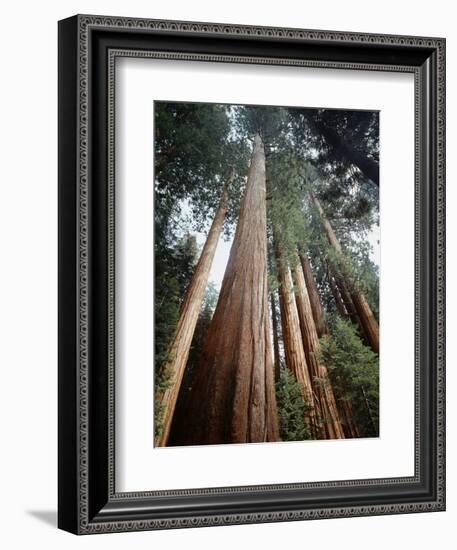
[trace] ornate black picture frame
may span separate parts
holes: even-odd
[[[339,32],[77,15],[59,22],[59,485],[58,522],[61,529],[80,534],[296,520],[445,510],[444,252],[445,108],[445,40],[441,38],[410,37]],[[114,484],[114,388],[113,325],[114,307],[113,230],[114,192],[114,61],[117,56],[150,57],[164,59],[197,60],[414,73],[415,85],[415,192],[416,246],[415,471],[414,477],[259,486],[117,493]]]

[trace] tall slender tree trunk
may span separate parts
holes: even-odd
[[[272,319],[273,338],[274,360],[274,365],[275,381],[277,382],[280,377],[280,364],[279,341],[279,333],[278,335],[279,327],[276,306],[275,291],[270,292],[270,303]]]
[[[327,368],[319,362],[320,350],[319,338],[313,316],[310,297],[301,265],[298,258],[293,268],[293,278],[296,289],[295,296],[304,348],[314,390],[314,395],[316,395],[320,405],[322,428],[326,438],[331,439],[341,439],[345,437],[331,383],[328,375]]]
[[[164,391],[157,391],[155,397],[156,404],[160,403],[162,407],[162,425],[160,433],[155,439],[155,446],[166,446],[169,436],[173,417],[195,329],[203,301],[208,279],[227,209],[228,187],[233,177],[232,176],[224,187],[218,207],[204,246],[181,305],[178,322],[172,343],[169,348],[169,361],[162,367],[170,378],[170,387]]]
[[[355,148],[348,142],[335,132],[335,130],[324,123],[316,120],[315,124],[324,137],[325,140],[337,151],[354,165],[357,166],[362,173],[377,186],[379,187],[379,164],[362,153]]]
[[[301,389],[308,410],[306,420],[314,439],[321,437],[319,403],[314,394],[312,381],[312,377],[306,357],[300,328],[300,324],[296,301],[295,300],[289,268],[283,255],[279,242],[276,238],[275,249],[277,260],[278,270],[278,274],[280,285],[280,305],[282,324],[282,331],[286,366],[294,375]]]
[[[327,278],[329,282],[330,287],[338,312],[343,319],[349,319],[349,314],[342,296],[334,277],[329,268],[327,268]]]
[[[324,313],[319,295],[319,293],[308,257],[304,252],[300,252],[299,255],[306,284],[309,294],[313,317],[318,335],[320,337],[328,333],[328,328],[325,319]]]
[[[365,336],[371,347],[375,353],[379,353],[379,326],[373,313],[363,292],[357,289],[351,289],[349,292]],[[338,254],[343,256],[343,252],[339,241],[336,236],[330,223],[326,217],[322,207],[318,199],[313,195],[311,195],[313,202],[317,209],[320,215],[321,221],[329,242],[335,249]],[[344,274],[337,275],[344,278]]]
[[[354,291],[351,295],[358,316],[361,321],[364,333],[368,342],[375,353],[379,354],[379,325],[372,311],[364,294],[360,291]]]
[[[256,134],[247,183],[235,234],[216,309],[210,325],[195,381],[189,396],[188,414],[189,422],[185,444],[209,444],[277,441],[279,436],[274,380],[268,299],[265,180],[265,152],[260,136]]]
[[[344,276],[340,273],[336,272],[336,273],[333,277],[336,283],[339,292],[344,304],[345,308],[352,323],[356,325],[360,325],[361,330],[363,335],[365,335],[365,331],[360,318],[357,313],[354,303],[352,294],[349,290],[344,278]],[[368,345],[370,345],[370,341],[365,338]]]
[[[354,421],[354,418],[351,401],[346,396],[344,390],[342,395],[334,395],[339,413],[345,437],[348,438],[354,438],[359,437],[359,430]],[[308,262],[309,269],[308,276],[305,280],[310,300],[311,305],[314,303],[319,305],[319,308],[323,310],[320,297],[313,273]],[[330,270],[327,264],[327,276],[330,282],[332,293],[336,292],[335,300],[337,300],[337,306],[342,316],[348,319],[348,314],[336,283]],[[330,378],[327,372],[326,375]]]
[[[337,306],[338,311],[343,318],[351,320],[352,323],[360,326],[363,336],[364,334],[363,327],[357,313],[349,291],[342,275],[337,272],[333,273],[331,267],[327,261],[327,275],[330,285],[331,291]],[[370,345],[369,341],[366,341],[368,345]]]

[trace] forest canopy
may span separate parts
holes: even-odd
[[[363,111],[191,103],[155,102],[154,190],[155,318],[155,446],[161,446],[378,437],[379,425],[379,111]]]

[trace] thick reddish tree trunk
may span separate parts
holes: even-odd
[[[296,289],[295,296],[306,358],[310,373],[315,395],[319,403],[319,407],[321,414],[321,436],[328,439],[341,439],[345,437],[331,383],[328,375],[327,368],[319,362],[320,350],[319,338],[314,320],[309,293],[302,268],[297,258],[296,262],[293,269],[293,278]]]
[[[278,269],[278,274],[280,286],[280,305],[282,324],[282,331],[286,366],[294,375],[301,388],[302,394],[308,409],[306,420],[314,439],[321,436],[319,402],[316,398],[313,390],[312,377],[306,357],[300,328],[300,324],[298,312],[293,290],[289,268],[284,257],[278,241],[276,239],[275,247]]]
[[[199,259],[181,305],[179,318],[173,340],[169,348],[169,360],[163,367],[170,378],[170,387],[164,391],[157,391],[155,397],[156,404],[161,403],[163,412],[160,434],[155,439],[155,446],[166,446],[169,436],[174,412],[187,361],[192,340],[202,305],[210,271],[226,214],[227,209],[228,189],[231,177],[223,190],[222,196]]]
[[[363,292],[357,289],[351,289],[349,293],[354,306],[366,339],[369,344],[375,353],[379,353],[379,326],[373,313]],[[330,223],[326,217],[321,205],[317,198],[313,195],[311,195],[314,203],[320,215],[321,221],[329,242],[335,249],[337,253],[343,256],[343,251]],[[344,280],[344,274],[338,274],[337,279],[342,276]]]
[[[187,414],[189,421],[185,444],[209,444],[277,441],[279,436],[274,380],[268,298],[265,177],[265,161],[264,146],[258,134],[255,139],[245,193],[241,206],[236,230],[216,309],[209,328],[195,381],[189,396]]]
[[[318,335],[320,337],[328,333],[328,328],[325,319],[324,313],[319,295],[318,289],[312,270],[308,257],[305,253],[301,252],[299,255],[307,288],[308,289],[312,312]]]

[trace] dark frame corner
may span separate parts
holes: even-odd
[[[371,34],[77,15],[59,22],[59,411],[59,481],[58,526],[63,529],[78,534],[386,514],[445,510],[444,294],[445,108],[445,39]],[[133,493],[115,493],[112,469],[110,347],[111,343],[109,309],[112,289],[110,219],[114,204],[110,203],[112,126],[110,107],[114,56],[125,55],[260,63],[411,72],[415,74],[416,144],[416,330],[417,337],[416,422],[419,427],[416,445],[416,472],[413,478],[403,478],[253,487],[234,487],[223,490],[198,490]]]

